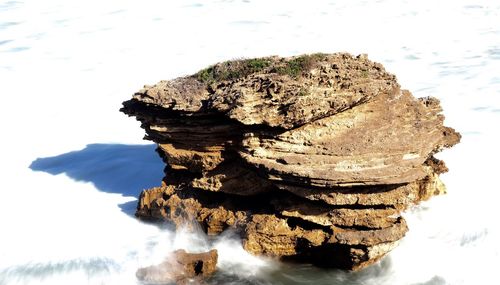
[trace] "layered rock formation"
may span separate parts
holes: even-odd
[[[310,262],[320,265],[355,270],[375,262],[396,246],[409,228],[400,213],[408,207],[446,190],[437,175],[448,170],[443,162],[433,157],[435,153],[458,142],[461,136],[452,129],[444,126],[439,101],[433,98],[414,98],[409,91],[401,89],[394,76],[385,71],[382,65],[370,61],[365,57],[340,53],[306,55],[288,58],[275,57],[230,61],[217,64],[195,74],[145,87],[124,103],[123,112],[137,118],[146,132],[146,138],[158,144],[158,152],[167,165],[162,185],[142,192],[136,215],[146,220],[167,220],[181,226],[191,221],[199,222],[208,234],[218,234],[229,228],[239,231],[245,249],[251,253]]]

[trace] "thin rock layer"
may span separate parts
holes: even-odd
[[[153,86],[146,86],[123,104],[122,112],[138,118],[146,132],[146,138],[158,144],[158,153],[167,164],[161,186],[142,191],[136,214],[140,218],[147,220],[168,220],[179,226],[189,225],[192,221],[199,222],[208,234],[214,235],[230,228],[240,233],[244,248],[251,253],[309,262],[322,266],[356,270],[375,262],[396,246],[409,228],[399,213],[412,205],[446,191],[438,175],[448,169],[432,155],[459,142],[460,134],[443,125],[444,117],[438,100],[434,98],[414,98],[409,91],[401,89],[394,75],[386,72],[382,65],[370,61],[363,55],[355,57],[345,53],[332,54],[314,54],[287,58],[273,57],[223,62],[203,70],[194,75],[161,82]]]

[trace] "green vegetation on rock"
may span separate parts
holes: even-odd
[[[304,55],[292,58],[288,61],[280,61],[276,60],[271,57],[233,60],[220,63],[211,66],[198,72],[195,77],[202,82],[209,84],[219,81],[229,80],[233,80],[245,77],[251,74],[268,70],[269,73],[276,73],[282,75],[287,75],[295,79],[304,73],[309,71],[316,66],[318,62],[326,59],[327,55],[322,53],[314,53],[316,54]]]
[[[217,64],[209,67],[198,72],[195,76],[201,81],[207,83],[212,83],[216,81],[231,80],[242,78],[250,74],[258,72],[263,70],[271,65],[272,61],[268,58],[255,58],[253,59],[248,59],[228,61]]]
[[[316,54],[305,55],[299,56],[294,58],[287,62],[285,66],[281,66],[275,69],[278,74],[287,75],[293,78],[296,78],[302,74],[311,70],[318,62],[323,60],[326,58],[326,54],[320,53],[314,53]]]

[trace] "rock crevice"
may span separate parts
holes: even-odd
[[[320,265],[355,270],[375,262],[396,246],[409,228],[400,213],[410,206],[446,191],[438,175],[448,170],[443,162],[433,157],[435,153],[460,141],[460,134],[443,125],[444,117],[438,100],[434,98],[414,98],[409,91],[401,89],[394,75],[386,72],[382,65],[370,61],[365,57],[339,53],[306,55],[288,58],[273,57],[223,62],[203,70],[194,75],[161,82],[153,86],[146,86],[123,104],[122,112],[137,118],[146,132],[146,138],[159,144],[157,151],[167,165],[162,185],[142,192],[136,215],[146,220],[168,220],[180,226],[193,221],[199,222],[208,234],[218,234],[230,227],[240,233],[244,248],[252,253],[310,262]]]

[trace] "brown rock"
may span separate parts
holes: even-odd
[[[340,112],[367,101],[373,97],[399,87],[394,76],[386,72],[381,64],[370,62],[365,56],[354,57],[346,53],[320,54],[306,55],[288,58],[271,57],[265,58],[224,62],[202,70],[198,74],[169,81],[162,81],[153,86],[147,86],[134,95],[133,100],[157,106],[167,110],[191,113],[226,113],[229,117],[247,125],[254,125],[258,124],[289,129]]]
[[[153,86],[144,86],[144,88],[134,94],[133,98],[139,101],[161,107],[168,110],[191,112],[195,112],[201,110],[203,106],[203,101],[206,100],[209,94],[206,89],[205,84],[191,77],[185,77],[167,81],[161,81],[157,84]]]
[[[317,187],[306,187],[283,184],[276,184],[279,188],[290,192],[296,195],[315,201],[322,201],[328,204],[342,206],[351,205],[374,206],[389,206],[400,210],[404,210],[409,206],[426,200],[435,195],[440,195],[446,193],[446,189],[436,173],[429,167],[422,167],[427,174],[423,179],[403,184],[376,185],[370,186],[338,187],[327,188]]]
[[[241,210],[235,210],[243,207],[233,204],[238,202],[231,199],[221,198],[217,193],[211,194],[210,192],[202,194],[197,194],[196,191],[177,189],[174,194],[170,194],[171,186],[163,186],[164,191],[163,194],[157,194],[156,199],[150,200],[150,204],[146,205],[144,202],[140,202],[143,207],[138,209],[135,215],[142,219],[151,220],[149,219],[161,220],[165,219],[174,223],[178,228],[185,227],[190,227],[193,220],[199,222],[208,234],[218,234],[230,227],[236,227],[245,222],[247,218],[247,212],[245,209]],[[142,197],[147,197],[149,200],[153,195],[147,193],[151,190],[144,190],[140,200],[143,201]],[[157,188],[153,188],[153,193],[157,193]]]
[[[287,207],[279,213],[284,217],[289,217],[301,219],[318,225],[325,226],[356,227],[363,227],[377,229],[389,227],[393,225],[399,216],[399,211],[393,208],[389,208],[377,209],[373,208],[357,209],[344,208],[328,209],[330,207],[306,204],[300,204],[295,206]]]
[[[315,54],[283,59],[274,57],[262,60],[269,61],[270,67],[266,68],[259,72],[248,75],[244,80],[236,80],[217,86],[209,100],[210,107],[246,125],[254,125],[259,124],[290,129],[318,119],[339,113],[374,97],[398,87],[393,75],[387,73],[381,65],[370,61],[363,57],[355,58],[347,54]]]
[[[309,262],[319,265],[356,270],[374,263],[395,247],[409,228],[400,213],[410,206],[447,191],[437,175],[448,170],[443,162],[432,157],[435,153],[460,141],[460,134],[443,125],[444,117],[438,100],[434,98],[414,98],[409,91],[401,89],[394,76],[384,70],[380,64],[369,61],[366,57],[340,53],[304,55],[288,58],[272,57],[230,61],[216,64],[193,75],[159,83],[145,88],[124,104],[122,111],[137,118],[146,132],[146,138],[159,144],[157,151],[167,165],[162,186],[142,191],[136,216],[148,220],[167,220],[179,227],[192,226],[195,221],[209,234],[216,235],[229,228],[239,233],[245,249],[251,253]]]
[[[369,102],[357,106],[338,114],[314,121],[301,127],[270,137],[263,135],[252,135],[243,140],[243,150],[239,153],[246,161],[265,171],[271,180],[322,187],[392,184],[405,183],[421,179],[427,174],[422,167],[429,155],[444,147],[458,142],[458,137],[452,130],[442,126],[443,116],[438,113],[440,109],[429,107],[414,98],[406,91],[399,91],[388,94],[381,94]]]
[[[182,249],[175,251],[164,261],[160,264],[138,269],[136,273],[138,279],[149,284],[170,284],[168,283],[185,284],[189,279],[196,278],[206,278],[213,274],[216,270],[217,261],[218,257],[217,250],[214,249],[208,252],[202,253],[187,253],[185,250]]]
[[[159,148],[162,150],[165,155],[166,162],[174,169],[185,169],[194,172],[201,172],[205,170],[212,170],[223,161],[222,152],[223,148],[217,146],[209,148],[202,150],[198,150],[177,148],[170,144],[159,144]]]
[[[235,162],[232,162],[221,165],[212,171],[207,171],[202,177],[193,179],[190,185],[194,188],[216,192],[223,192],[229,194],[248,196],[273,191],[274,185],[268,181],[258,176],[256,172]]]

